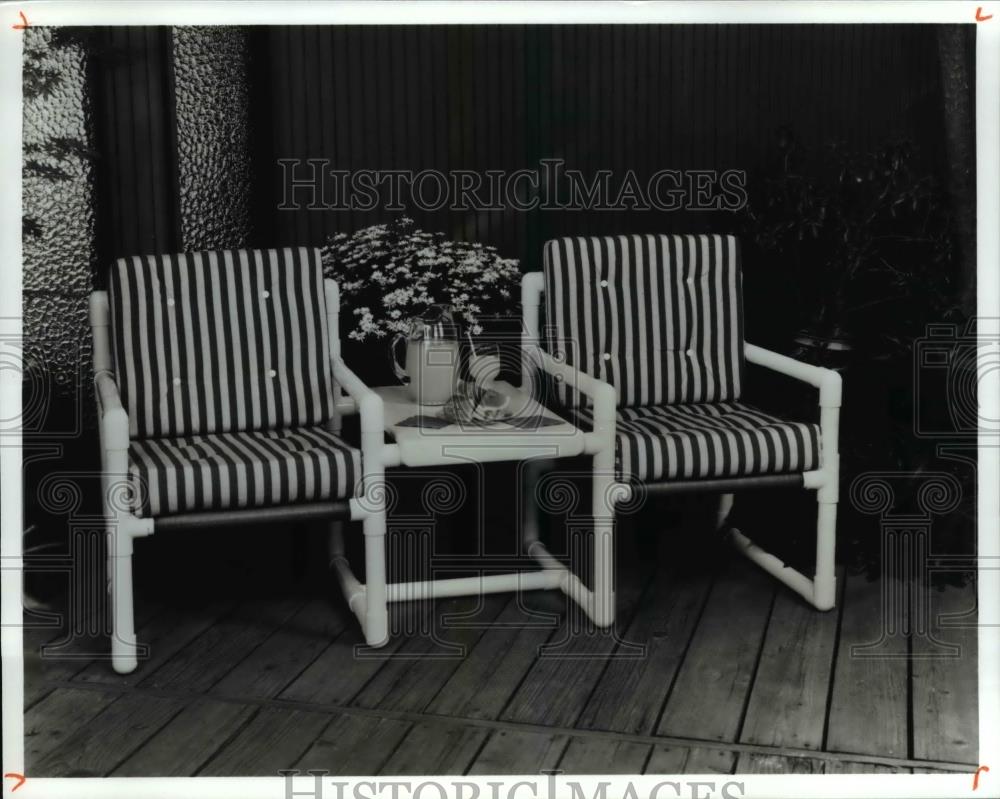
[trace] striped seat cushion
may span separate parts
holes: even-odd
[[[354,496],[356,482],[361,476],[361,454],[321,427],[237,432],[132,441],[129,450],[129,465],[134,514],[148,517],[204,510],[223,510],[346,498]]]
[[[333,401],[322,268],[317,249],[296,248],[277,250],[233,250],[121,258],[111,268],[109,278],[112,347],[115,372],[133,438],[161,437],[315,425],[330,419]]]
[[[565,238],[546,242],[543,258],[546,306],[545,340],[548,351],[580,370],[614,385],[620,407],[738,400],[744,371],[739,244],[734,236],[713,235],[632,235],[600,238]],[[576,403],[570,385],[557,388],[558,400],[568,406]]]
[[[760,475],[807,471],[820,467],[820,430],[817,424],[787,422],[742,403],[727,402],[623,408],[619,410],[616,425],[616,467],[618,479],[646,482],[671,479],[697,479]],[[587,408],[575,412],[580,423],[592,426],[592,414]]]

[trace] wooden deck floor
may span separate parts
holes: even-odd
[[[881,640],[881,584],[840,574],[838,610],[818,614],[749,563],[728,555],[711,572],[633,575],[621,576],[615,634],[582,630],[561,596],[551,593],[440,601],[431,609],[399,611],[394,622],[404,628],[383,651],[359,649],[359,632],[340,600],[292,598],[198,603],[188,607],[148,599],[139,612],[140,641],[150,645],[150,658],[126,678],[85,651],[105,646],[100,638],[75,642],[76,658],[39,658],[39,645],[60,638],[51,630],[26,630],[26,740],[28,773],[35,776],[159,775],[275,775],[280,768],[325,769],[332,774],[512,774],[559,768],[567,773],[785,773],[973,771],[978,763],[975,627],[932,626],[937,639],[962,646],[958,657],[927,658],[934,644],[926,637]],[[973,585],[931,593],[931,615],[975,613]]]

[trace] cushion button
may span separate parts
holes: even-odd
[[[606,280],[602,280],[600,285],[605,288],[609,287],[608,286],[608,281]]]
[[[611,354],[609,353],[604,353],[603,356],[604,360],[606,361],[611,359]]]
[[[274,377],[276,377],[277,373],[274,369],[270,369],[272,370],[269,370],[269,376],[273,378]]]
[[[173,307],[175,304],[175,300],[171,297],[167,298],[166,302],[169,307]]]
[[[182,382],[181,378],[176,376],[173,380],[173,384],[176,386],[180,386]]]
[[[269,291],[265,290],[262,293],[263,298],[269,298],[270,294]]]

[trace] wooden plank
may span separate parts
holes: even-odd
[[[736,761],[736,753],[727,750],[708,747],[687,747],[662,745],[654,746],[645,770],[645,774],[732,774]]]
[[[841,629],[833,681],[826,748],[830,751],[901,757],[907,757],[907,644],[901,633],[903,619],[896,619],[898,635],[883,635],[883,624],[887,615],[883,608],[882,579],[868,582],[863,575],[847,575],[845,583]],[[902,596],[901,586],[895,582],[889,586],[895,596]],[[853,650],[876,643],[877,649]]]
[[[558,623],[558,616],[553,615],[565,609],[564,603],[550,592],[537,592],[537,596],[522,595],[511,598],[496,622],[480,639],[427,707],[429,713],[477,719],[496,719],[538,656],[540,647],[549,639]],[[545,605],[551,610],[542,612]]]
[[[953,769],[955,770],[924,767],[915,767],[911,770],[913,774],[953,774],[958,773],[962,774],[971,773],[963,770]]]
[[[641,774],[652,749],[652,745],[629,741],[617,740],[611,737],[575,737],[570,740],[558,767],[567,774]]]
[[[231,614],[220,620],[172,657],[153,673],[140,681],[139,686],[146,688],[177,688],[196,693],[205,692],[240,663],[290,617],[302,603],[295,599],[249,601],[242,605]]]
[[[915,633],[913,637],[912,696],[913,732],[913,758],[968,763],[974,766],[979,765],[978,724],[978,630],[976,626],[976,585],[972,582],[964,587],[948,586],[942,591],[932,590],[928,598],[930,616],[927,636]],[[943,651],[942,644],[953,644],[959,647],[956,656],[938,657]]]
[[[71,619],[72,610],[62,613],[62,623],[58,628],[35,627],[24,630],[25,676],[25,706],[29,707],[51,688],[51,683],[72,680],[89,668],[100,668],[113,674],[109,659],[109,637],[104,631],[105,624],[93,617],[106,609],[102,606],[90,610],[85,619]],[[156,617],[161,608],[160,604],[147,602],[137,598],[135,612],[137,625]]]
[[[278,695],[283,699],[318,704],[346,705],[384,665],[390,661],[406,637],[392,633],[388,642],[383,648],[374,649],[366,646],[358,624],[351,623],[337,639]],[[390,606],[390,630],[396,629],[391,623],[401,607],[397,606]]]
[[[464,774],[473,762],[487,736],[487,731],[481,728],[458,725],[425,722],[414,725],[380,771],[380,775],[409,775],[414,774],[459,775]]]
[[[197,772],[197,776],[276,776],[279,770],[291,768],[311,745],[330,720],[328,714],[271,707],[264,707],[241,730],[238,735],[226,744],[206,765]]]
[[[111,772],[111,776],[147,777],[152,776],[192,776],[214,755],[217,750],[245,724],[257,709],[257,705],[247,705],[204,698],[193,701],[134,753]]]
[[[652,734],[665,699],[681,662],[704,604],[711,582],[706,576],[675,572],[656,575],[651,595],[640,603],[625,638],[646,648],[641,659],[613,661],[603,675],[576,726],[584,728],[607,730],[638,734]]]
[[[351,703],[358,706],[388,710],[420,712],[425,708],[464,661],[472,649],[509,600],[506,596],[493,594],[485,597],[460,597],[436,603],[426,633],[409,637],[397,650],[394,658],[385,664]],[[448,619],[449,615],[462,617]]]
[[[411,723],[391,718],[383,718],[347,713],[337,713],[304,755],[295,763],[294,768],[304,771],[311,769],[323,769],[333,776],[340,776],[376,774],[399,744],[411,727]]]
[[[50,642],[58,642],[69,637],[65,620],[61,627],[32,627],[23,629],[24,687],[24,706],[29,709],[44,696],[53,690],[53,682],[67,680],[83,668],[90,661],[72,657],[43,655],[43,647]],[[98,650],[96,642],[94,651],[107,651],[106,646]]]
[[[37,764],[35,774],[48,777],[104,777],[147,741],[184,707],[184,703],[177,699],[143,695],[125,695],[112,702],[96,716],[61,741],[58,747],[49,751]]]
[[[854,761],[827,759],[825,763],[825,774],[892,774],[897,773],[908,774],[914,771],[906,767],[894,767],[882,764],[877,764]]]
[[[343,603],[331,604],[327,599],[309,601],[276,632],[216,684],[211,693],[246,699],[259,699],[272,698],[293,681],[334,639],[353,620]]]
[[[469,775],[533,774],[555,769],[569,741],[568,736],[552,733],[510,730],[499,730],[493,733],[469,770]]]
[[[619,577],[615,623],[607,629],[596,629],[577,606],[568,607],[566,618],[548,643],[501,715],[501,719],[522,723],[532,723],[567,727],[575,724],[606,667],[618,656],[628,655],[633,661],[639,648],[624,639],[623,633],[628,627],[641,591],[642,581],[634,574]]]
[[[664,735],[735,742],[761,644],[775,589],[774,579],[749,562],[740,558],[730,561],[717,579],[665,707],[657,732]]]
[[[97,715],[115,700],[117,695],[72,688],[56,688],[24,714],[24,741],[26,769],[28,774],[40,774],[38,767],[39,761],[67,739],[70,735]]]
[[[169,607],[137,627],[137,636],[140,643],[149,647],[148,657],[140,661],[135,672],[123,675],[115,672],[107,659],[94,661],[73,678],[77,681],[121,687],[132,686],[150,676],[175,654],[187,646],[233,608],[236,604],[225,600],[200,607]]]
[[[739,740],[746,743],[780,747],[818,750],[822,748],[826,707],[832,670],[839,611],[820,612],[793,592],[783,590],[778,593],[767,631],[742,731]],[[843,586],[843,574],[841,570],[839,587]]]
[[[742,753],[739,758],[735,772],[737,774],[824,774],[824,761],[815,758],[797,757],[752,753]]]

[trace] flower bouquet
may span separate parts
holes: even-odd
[[[485,319],[517,313],[516,295],[520,277],[518,260],[499,257],[494,247],[449,240],[442,234],[417,230],[412,220],[404,217],[390,223],[364,228],[351,234],[339,233],[330,237],[322,251],[325,275],[337,279],[340,288],[342,312],[347,337],[356,341],[387,338],[398,332],[407,332],[409,321],[434,305],[449,305],[471,335],[478,336],[484,332],[483,325]]]

